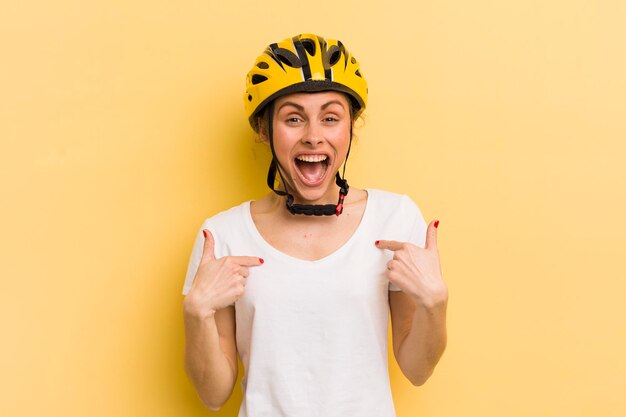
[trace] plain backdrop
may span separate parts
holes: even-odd
[[[347,173],[351,185],[406,193],[419,205],[427,221],[440,218],[439,241],[444,277],[449,288],[448,348],[430,380],[422,388],[409,385],[390,356],[393,394],[399,417],[615,417],[625,415],[626,335],[625,306],[626,190],[626,1],[540,0],[287,2],[283,1],[38,1],[2,2],[0,17],[0,330],[0,416],[207,416],[183,370],[182,286],[193,239],[205,217],[268,192],[264,183],[269,153],[247,126],[243,109],[244,77],[268,43],[307,31],[342,40],[359,61],[369,85],[370,104],[358,129]],[[219,416],[235,417],[242,393],[239,387]]]

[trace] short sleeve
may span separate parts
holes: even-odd
[[[406,241],[424,249],[426,240],[427,225],[419,208],[410,198],[406,197],[409,207],[410,212],[413,218],[413,224],[406,239]],[[389,285],[389,291],[400,291],[400,288],[391,282]]]

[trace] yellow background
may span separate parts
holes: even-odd
[[[242,101],[245,74],[268,43],[305,31],[343,40],[361,63],[370,88],[370,104],[347,170],[350,184],[410,194],[428,219],[440,218],[439,237],[444,276],[450,289],[448,350],[426,386],[412,388],[392,362],[392,385],[398,416],[493,417],[626,416],[625,226],[626,200],[626,2],[553,0],[396,2],[172,1],[36,1],[3,2],[0,15],[0,109],[1,275],[0,416],[198,416],[206,414],[184,373],[181,290],[193,238],[205,217],[263,193],[268,154],[246,125]],[[241,393],[238,387],[220,416],[235,416]]]

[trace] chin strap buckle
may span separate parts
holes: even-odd
[[[345,196],[345,194],[341,193],[340,192],[339,201],[336,207],[335,214],[338,216],[342,213],[343,209],[343,204]]]

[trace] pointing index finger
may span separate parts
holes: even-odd
[[[379,240],[375,242],[375,243],[378,248],[383,249],[394,251],[402,249],[404,247],[404,243],[402,242],[395,241],[391,240]]]
[[[241,266],[258,266],[262,265],[264,262],[263,258],[248,256],[230,256],[229,258],[233,261]]]

